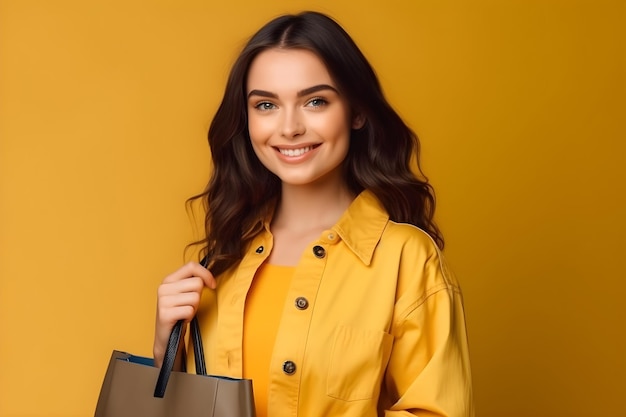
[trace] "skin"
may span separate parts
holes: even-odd
[[[248,127],[253,149],[263,165],[279,177],[284,189],[295,186],[310,187],[322,182],[342,182],[340,167],[348,152],[351,126],[349,107],[320,59],[310,51],[294,49],[270,49],[260,54],[252,63],[248,76]]]
[[[274,247],[267,262],[274,264],[294,266],[309,243],[319,237],[322,232],[333,226],[354,198],[347,188],[342,173],[342,164],[349,150],[350,130],[362,127],[363,121],[360,116],[353,117],[349,104],[332,78],[322,61],[311,51],[299,49],[281,49],[275,48],[263,52],[253,61],[248,76],[248,126],[253,149],[262,163],[282,180],[282,197],[277,207],[271,226],[274,242]]]
[[[305,50],[276,48],[262,52],[253,61],[248,74],[248,127],[253,148],[260,161],[281,179],[282,197],[277,207],[271,226],[275,244],[267,262],[282,265],[296,265],[304,249],[324,231],[333,226],[355,197],[347,188],[341,166],[349,150],[350,131],[361,127],[364,122],[360,116],[352,116],[352,111],[321,60],[312,52]],[[172,327],[179,320],[191,321],[197,309],[203,287],[216,289],[216,281],[210,271],[192,261],[166,277],[158,289],[157,312],[154,347],[155,364],[160,367]],[[175,369],[180,369],[180,354]]]

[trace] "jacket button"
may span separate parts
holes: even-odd
[[[326,252],[324,248],[321,246],[317,245],[313,247],[313,253],[317,258],[321,259],[325,257]]]
[[[300,310],[304,310],[308,308],[309,304],[308,300],[304,297],[298,297],[297,299],[296,297],[295,304],[296,308]]]
[[[290,375],[294,374],[296,370],[296,366],[294,362],[292,361],[285,361],[283,364],[283,372],[288,375]]]
[[[264,250],[264,247],[263,246],[259,246],[256,250],[255,252],[258,254],[262,254]]]

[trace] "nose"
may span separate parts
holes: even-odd
[[[283,114],[283,118],[281,128],[281,135],[286,138],[294,138],[301,135],[305,132],[305,125],[298,110],[286,110]]]

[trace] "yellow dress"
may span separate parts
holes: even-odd
[[[243,374],[244,378],[252,379],[255,401],[256,417],[267,417],[268,391],[271,359],[278,328],[287,293],[295,267],[273,265],[264,263],[256,273],[246,299],[245,304],[243,339]]]

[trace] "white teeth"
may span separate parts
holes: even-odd
[[[287,156],[293,157],[294,156],[300,156],[307,152],[311,150],[312,149],[311,145],[306,147],[297,149],[279,149],[279,152],[284,155]]]

